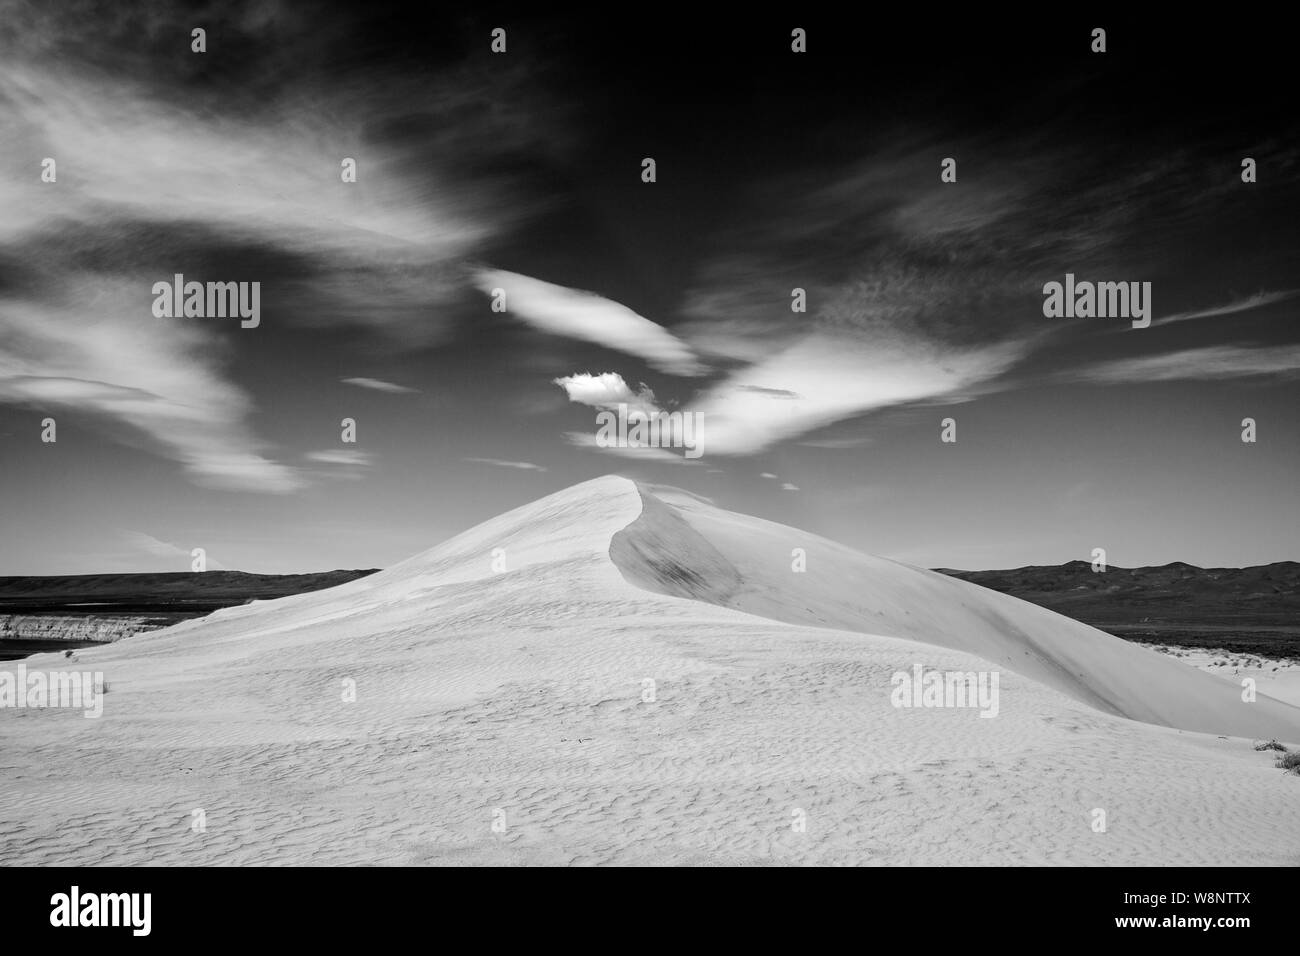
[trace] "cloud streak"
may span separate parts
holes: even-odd
[[[307,460],[319,463],[358,467],[369,466],[373,460],[367,452],[354,449],[328,449],[310,452],[306,454]]]
[[[1059,380],[1085,382],[1095,384],[1143,384],[1152,382],[1186,380],[1220,380],[1255,377],[1296,376],[1300,371],[1300,345],[1271,347],[1215,346],[1182,350],[1166,354],[1104,362],[1062,374]]]
[[[1288,300],[1300,294],[1300,290],[1285,290],[1272,292],[1262,292],[1215,307],[1203,310],[1182,312],[1155,319],[1152,324],[1157,326],[1179,322],[1235,314],[1252,310]]]
[[[420,390],[376,379],[363,377],[342,378],[341,383],[392,394],[416,394]]]
[[[688,345],[660,326],[619,303],[590,292],[573,289],[503,270],[484,269],[475,272],[473,284],[485,294],[492,295],[495,289],[504,290],[507,313],[543,332],[589,342],[639,358],[660,371],[677,376],[700,376],[708,370]]]
[[[485,464],[493,466],[526,471],[546,472],[547,468],[530,462],[506,460],[480,457],[467,457],[462,460],[469,462]]]
[[[191,550],[185,549],[142,532],[136,531],[123,531],[122,536],[133,549],[161,558],[181,558],[187,571],[193,556]],[[206,567],[213,570],[226,570],[225,565],[205,553],[204,559]]]

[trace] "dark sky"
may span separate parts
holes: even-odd
[[[0,4],[0,574],[188,569],[192,547],[205,547],[211,566],[278,572],[389,565],[493,514],[610,471],[687,488],[718,502],[918,565],[981,568],[1086,559],[1099,546],[1121,567],[1173,561],[1232,566],[1300,558],[1300,275],[1300,160],[1288,31],[1261,14],[1172,25],[1093,13],[948,17],[934,8],[856,18],[837,8],[711,15],[655,5],[552,18],[481,6],[473,13],[381,4]],[[703,414],[702,454],[594,447],[597,410],[615,403]],[[153,316],[153,283],[173,277],[261,283],[261,320]],[[1045,317],[1043,286],[1070,273],[1085,281],[1151,282],[1152,320]],[[490,289],[505,288],[509,310],[491,312]],[[957,443],[940,442],[940,421],[957,420]],[[357,443],[340,441],[342,418],[357,420]],[[492,28],[507,30],[506,53],[490,52]],[[943,158],[957,159],[957,182],[940,182]],[[1241,182],[1242,157],[1256,160],[1258,182]],[[793,28],[807,30],[807,53],[790,51]],[[358,182],[340,181],[344,157],[357,160]],[[807,290],[807,313],[790,311],[793,288]],[[192,28],[207,30],[207,52],[191,52]],[[1094,27],[1106,28],[1107,52],[1090,52]],[[57,443],[41,442],[43,418],[57,420]],[[1245,417],[1257,421],[1258,442],[1240,441]],[[655,158],[657,182],[641,181],[643,158]],[[43,159],[56,160],[57,181],[41,182]]]

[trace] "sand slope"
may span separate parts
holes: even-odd
[[[1009,598],[852,552],[830,558],[829,543],[808,538],[809,572],[791,575],[785,529],[706,509],[614,477],[587,482],[510,512],[383,572],[332,589],[218,612],[209,618],[77,653],[75,663],[52,655],[26,663],[103,671],[110,685],[102,719],[59,710],[0,710],[0,860],[5,863],[316,864],[382,863],[1300,864],[1300,780],[1283,774],[1247,741],[1127,720],[1106,710],[1204,722],[1243,721],[1201,677],[1160,671],[1160,680],[1210,694],[1204,707],[1141,699],[1093,631]],[[898,709],[889,704],[890,676],[919,662],[930,668],[980,670],[1003,666],[1000,715],[984,720],[970,709]],[[1279,737],[1294,726],[1293,710],[1274,703],[1259,709]],[[1092,829],[1097,808],[1106,811],[1106,832]],[[504,549],[505,571],[492,569],[495,549]],[[348,681],[355,681],[356,702],[342,699]],[[799,613],[820,626],[783,622]]]

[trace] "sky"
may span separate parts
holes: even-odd
[[[1171,24],[1061,13],[1022,23],[918,11],[856,22],[814,7],[713,18],[697,9],[648,8],[641,17],[535,15],[488,5],[463,13],[391,5],[0,3],[0,575],[190,570],[192,548],[204,548],[209,567],[275,573],[388,566],[508,509],[605,473],[684,488],[718,503],[916,565],[976,569],[1089,560],[1099,546],[1113,565],[1241,566],[1300,558],[1300,151],[1284,35],[1258,23]],[[1078,281],[1150,283],[1150,321],[1044,314],[1046,284]],[[601,447],[597,416],[622,404],[638,412],[699,415],[700,449]],[[259,283],[260,317],[156,315],[154,283],[185,280]],[[1095,27],[1106,29],[1106,52],[1092,52]],[[1243,418],[1255,420],[1256,441],[1242,442]],[[793,29],[805,30],[806,52],[792,51]]]

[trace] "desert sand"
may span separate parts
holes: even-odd
[[[1300,743],[1300,708],[1263,696],[1246,704],[1237,682],[993,591],[845,548],[807,533],[716,508],[682,493],[606,476],[506,513],[387,570],[331,589],[239,607],[115,644],[26,660],[27,668],[102,670],[110,688],[99,720],[71,710],[0,710],[0,862],[8,864],[880,864],[1293,865],[1300,863],[1300,778],[1282,773],[1255,740]],[[993,720],[962,708],[897,708],[891,704],[891,676],[919,664],[928,669],[1000,672],[1000,709]],[[794,548],[804,549],[806,572],[791,570]]]
[[[1213,674],[1230,678],[1237,682],[1248,677],[1254,680],[1259,693],[1300,708],[1300,663],[1291,658],[1275,659],[1224,650],[1165,648],[1162,652],[1171,654],[1184,662]]]

